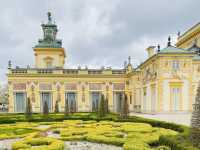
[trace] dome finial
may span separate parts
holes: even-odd
[[[127,66],[127,61],[124,61],[124,68],[128,67]]]
[[[160,45],[158,43],[157,47],[157,51],[160,52]]]
[[[8,69],[11,69],[12,68],[12,64],[10,59],[8,62]]]
[[[128,64],[131,64],[131,56],[129,56],[128,59]]]
[[[168,43],[167,46],[171,46],[171,37],[169,35],[168,39]]]
[[[52,20],[51,12],[49,12],[47,13],[48,17],[48,21],[49,23],[53,21]]]

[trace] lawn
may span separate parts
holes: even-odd
[[[101,143],[114,145],[122,147],[126,150],[183,150],[198,150],[192,146],[188,139],[189,128],[184,126],[169,123],[136,117],[129,117],[128,119],[124,120],[119,119],[117,115],[113,114],[109,114],[105,117],[100,119],[97,117],[95,113],[76,113],[66,117],[62,114],[50,114],[47,118],[39,114],[34,114],[32,118],[27,120],[27,118],[22,114],[9,114],[0,116],[0,139],[11,139],[20,138],[20,141],[13,143],[12,148],[15,150],[23,150],[28,149],[41,150],[45,149],[56,150],[64,150],[64,141],[85,141],[97,143]]]

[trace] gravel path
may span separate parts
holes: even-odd
[[[111,145],[103,144],[93,143],[84,141],[80,142],[82,141],[78,142],[80,141],[73,141],[73,142],[68,141],[64,143],[66,144],[65,145],[70,148],[68,149],[71,150],[124,150],[122,149],[124,148],[115,146]]]
[[[21,139],[7,139],[3,140],[0,140],[0,150],[11,150],[12,148],[12,144],[20,140]]]
[[[60,134],[54,133],[52,132],[54,131],[49,130],[51,131],[48,131],[46,132],[47,136],[46,134],[47,137],[56,138],[56,139],[60,138]]]
[[[154,119],[164,121],[170,122],[174,123],[179,124],[190,126],[191,118],[191,113],[181,113],[165,114],[149,114],[135,113],[131,113],[131,115],[136,116],[138,116],[146,118]]]

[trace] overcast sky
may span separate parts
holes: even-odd
[[[89,68],[99,68],[102,66],[111,66],[114,68],[121,68],[128,56],[131,56],[133,65],[136,65],[146,59],[147,55],[145,50],[148,46],[160,43],[162,48],[166,46],[168,36],[171,35],[174,41],[176,40],[178,31],[183,32],[200,21],[200,12],[199,8],[200,4],[200,0],[0,0],[0,82],[6,82],[6,78],[7,64],[8,60],[12,61],[13,66],[18,66],[25,67],[28,65],[34,66],[34,56],[32,48],[37,44],[38,38],[42,38],[41,22],[45,23],[47,20],[47,11],[51,10],[54,19],[59,29],[58,38],[62,39],[67,56],[65,68],[77,68],[78,65],[85,67],[86,64]]]

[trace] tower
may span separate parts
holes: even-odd
[[[42,24],[43,36],[43,38],[38,40],[38,44],[33,48],[35,56],[35,67],[38,68],[63,68],[65,61],[65,51],[63,47],[62,49],[62,41],[56,38],[58,30],[56,24],[52,22],[52,17],[50,12],[47,13],[48,16],[48,20],[47,24]]]

